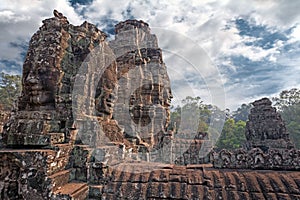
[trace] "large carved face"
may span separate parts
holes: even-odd
[[[45,66],[37,65],[28,66],[26,71],[25,66],[24,68],[23,85],[24,83],[23,91],[23,95],[27,97],[27,102],[26,109],[31,110],[39,110],[41,109],[46,110],[50,110],[55,108],[55,94],[56,94],[59,77],[59,70],[54,67]]]
[[[170,101],[172,97],[170,88],[157,84],[146,84],[139,88],[131,95],[130,104],[131,109],[130,110],[132,119],[136,124],[140,124],[142,127],[154,122],[160,123],[163,130],[167,126],[168,122],[169,113],[167,111],[170,105]]]
[[[162,131],[165,131],[169,121],[169,102],[172,97],[171,93],[169,88],[163,86],[158,84],[146,84],[139,88],[134,91],[131,95],[129,106],[129,110],[132,122],[136,125],[136,130],[139,134],[140,138],[144,141],[150,144],[154,136]]]

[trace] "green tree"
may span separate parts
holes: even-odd
[[[0,75],[0,107],[5,110],[9,110],[8,111],[13,109],[14,103],[19,95],[21,90],[21,77],[18,75],[12,75],[6,74],[2,72]]]
[[[287,129],[287,130],[290,134],[290,138],[294,143],[297,148],[300,148],[300,90],[296,88],[294,88],[290,90],[285,90],[280,93],[278,97],[274,97],[273,100],[275,106],[276,106],[280,113],[286,125]]]
[[[246,122],[241,120],[237,122],[232,118],[230,118],[225,121],[223,129],[220,137],[216,144],[216,146],[217,150],[226,149],[232,150],[233,149],[240,148],[245,141],[246,139],[244,134],[245,130]]]
[[[247,121],[248,119],[248,115],[250,114],[250,110],[252,107],[250,103],[249,104],[245,104],[245,103],[241,105],[237,110],[233,112],[232,116],[235,121],[237,122],[241,120],[242,121]]]
[[[181,107],[179,106],[178,105],[175,109],[172,105],[171,108],[170,119],[169,128],[170,129],[176,132],[177,131],[177,127],[180,125],[181,115]]]
[[[200,97],[193,97],[187,96],[182,102],[182,106],[171,107],[171,122],[169,128],[174,130],[174,124],[176,124],[176,131],[183,131],[192,129],[192,131],[203,132],[209,132],[210,138],[214,140],[217,139],[219,134],[220,134],[220,138],[218,139],[216,144],[216,148],[220,150],[224,148],[229,149],[233,149],[240,148],[245,141],[245,132],[246,122],[242,120],[234,121],[236,119],[230,118],[228,114],[229,110],[223,111],[216,106],[208,104],[204,104]],[[224,117],[226,119],[221,135],[214,127],[214,126],[219,127],[223,124]],[[245,104],[246,105],[242,105],[242,109],[243,115],[247,115],[245,114],[248,113],[249,105]],[[211,122],[213,123],[213,127],[209,127]],[[195,127],[194,123],[198,123],[198,126]],[[181,122],[184,121],[184,124]]]
[[[210,120],[211,112],[209,109],[212,106],[203,104],[203,102],[199,96],[195,97],[187,96],[186,98],[182,100],[182,106],[177,106],[176,108],[172,107],[171,108],[171,120],[169,128],[172,129],[176,129],[177,132],[179,128],[182,130],[186,130],[192,128],[193,130],[197,129],[198,132],[206,132],[208,128],[208,125]]]
[[[294,89],[287,90],[283,90],[279,95],[279,97],[273,97],[272,99],[274,103],[274,104],[280,111],[284,111],[284,109],[289,108],[287,107],[292,106],[300,103],[300,90],[296,88],[292,88]]]
[[[199,125],[201,108],[203,107],[202,104],[203,103],[200,97],[195,97],[187,96],[186,98],[182,100],[182,102],[183,106],[181,107],[180,116],[180,123],[178,129],[179,127],[180,131],[187,132],[196,132],[198,128]]]
[[[234,130],[233,133],[234,137],[233,148],[239,148],[244,144],[246,140],[245,133],[246,122],[244,121],[240,120],[237,122],[235,122]]]

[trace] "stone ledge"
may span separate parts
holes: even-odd
[[[54,196],[67,196],[72,200],[82,200],[87,198],[88,197],[89,189],[88,185],[85,183],[69,183],[63,186],[58,190],[57,189],[54,193]]]

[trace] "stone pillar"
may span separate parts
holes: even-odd
[[[149,26],[144,21],[130,20],[116,24],[116,39],[109,43],[117,58],[118,84],[119,86],[116,93],[118,97],[115,103],[115,110],[114,117],[122,128],[124,128],[124,134],[127,139],[131,141],[136,141],[136,145],[140,145],[148,147],[148,151],[153,147],[158,145],[160,138],[156,135],[162,135],[161,131],[165,132],[169,119],[169,112],[170,100],[172,96],[170,88],[170,84],[165,65],[162,59],[162,52],[157,43],[157,39],[155,35],[151,34]]]

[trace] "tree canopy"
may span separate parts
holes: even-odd
[[[6,74],[2,72],[0,75],[0,108],[7,111],[12,110],[15,102],[17,98],[20,94],[21,88],[21,77],[18,75],[12,75]]]
[[[300,148],[300,89],[294,88],[289,90],[285,90],[280,93],[278,97],[274,97],[273,100],[274,105],[276,106],[280,113],[286,125],[286,127],[290,135],[291,140],[293,141],[297,148]]]
[[[246,122],[241,120],[235,122],[235,120],[227,115],[228,110],[222,111],[216,106],[208,104],[204,104],[200,97],[193,97],[187,96],[182,102],[182,106],[177,106],[176,108],[172,108],[171,117],[171,126],[175,126],[173,125],[176,124],[176,131],[181,131],[187,129],[192,126],[196,126],[192,123],[198,123],[196,130],[198,132],[209,132],[209,134],[219,134],[220,137],[216,144],[216,148],[219,149],[225,148],[230,149],[239,148],[245,140],[244,132]],[[225,118],[225,123],[223,129],[221,133],[215,133],[216,130],[212,130],[213,128],[208,129],[211,121],[211,117],[218,118]],[[181,121],[185,122],[183,125]],[[245,109],[241,110],[244,112]]]
[[[245,129],[249,114],[252,107],[251,103],[244,103],[238,108],[234,111],[229,114],[224,111],[227,114],[223,129],[217,142],[215,147],[217,150],[226,149],[234,149],[242,147],[245,141]],[[294,144],[300,149],[300,89],[294,88],[293,89],[287,90],[282,91],[277,97],[272,97],[273,105],[277,108],[283,119],[285,123],[291,139]],[[188,113],[184,115],[184,121],[191,122],[195,123],[197,117],[198,128],[197,129],[198,132],[207,132],[211,119],[212,114],[217,111],[220,112],[220,111],[216,106],[212,105],[204,104],[200,97],[190,97],[190,96],[183,100],[182,101],[182,106],[178,106],[172,109],[171,116],[171,126],[175,124],[177,125],[177,131],[179,126],[180,128],[181,119],[183,116],[183,112]],[[198,116],[194,116],[195,114],[194,110],[198,110]],[[192,125],[188,123],[185,123],[185,128]],[[194,113],[193,115],[189,115],[190,113]]]
[[[250,103],[246,104],[245,103],[243,104],[238,108],[237,109],[237,110],[232,113],[232,115],[233,119],[237,122],[241,120],[242,121],[247,121],[248,119],[248,115],[250,114],[250,110],[252,107],[252,105]]]

